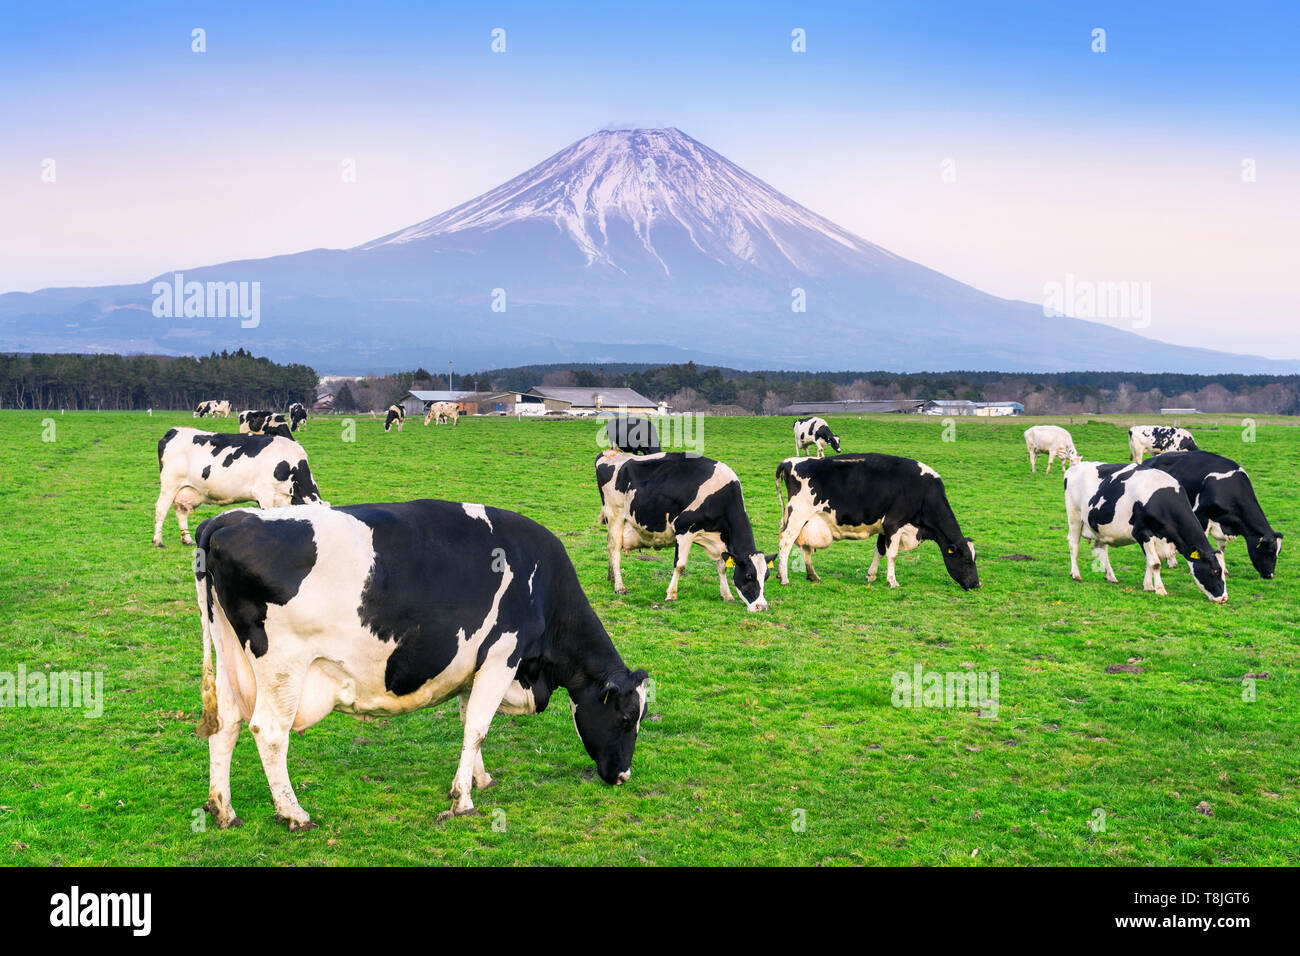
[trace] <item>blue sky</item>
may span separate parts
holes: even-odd
[[[995,294],[1038,301],[1043,284],[1069,273],[1085,278],[1153,282],[1153,337],[1206,346],[1225,320],[1233,322],[1237,348],[1300,357],[1300,296],[1292,287],[1300,209],[1300,75],[1294,67],[1300,12],[1285,4],[823,4],[441,5],[382,3],[282,5],[134,3],[110,10],[91,4],[10,5],[0,18],[0,291],[136,280],[169,269],[327,246],[354,245],[418,221],[490,188],[593,130],[608,125],[677,126],[819,213],[879,244]],[[357,183],[340,183],[342,159],[356,160]],[[791,52],[791,29],[806,30],[807,53]],[[1255,160],[1258,180],[1245,185],[1239,172],[1246,157]],[[506,30],[506,53],[491,53],[491,29]],[[206,30],[207,53],[190,52],[194,27]],[[1089,49],[1096,27],[1106,29],[1106,53]],[[56,160],[56,183],[39,179],[46,158]],[[954,161],[956,182],[940,181],[940,164]]]

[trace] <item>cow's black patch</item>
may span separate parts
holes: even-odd
[[[656,427],[652,421],[644,417],[628,415],[611,418],[606,424],[606,432],[611,446],[630,454],[658,454],[661,450]]]
[[[248,511],[232,511],[207,520],[200,527],[197,545],[205,554],[210,583],[241,644],[257,657],[265,656],[269,646],[265,623],[268,604],[284,605],[296,595],[303,581],[316,564],[317,551],[312,524],[306,520],[265,521]]]
[[[287,481],[291,473],[291,467],[288,461],[282,460],[276,464],[273,473],[273,477],[278,481]]]
[[[159,441],[157,447],[159,470],[161,472],[163,465],[163,459],[165,447],[177,433],[177,429],[173,428],[167,431],[163,437]]]
[[[274,441],[274,436],[231,433],[201,433],[193,436],[193,444],[210,448],[211,455],[215,458],[223,452],[230,452],[222,462],[222,467],[228,467],[240,457],[254,458],[269,446]]]
[[[202,478],[206,480],[210,477],[211,469],[212,465],[208,465],[203,468],[201,474]]]

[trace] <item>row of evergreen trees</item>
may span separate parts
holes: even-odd
[[[203,400],[230,400],[233,407],[283,409],[295,401],[312,406],[318,378],[313,368],[300,364],[282,365],[241,350],[199,357],[50,354],[0,354],[0,407],[23,409],[80,409],[101,410],[192,409]]]

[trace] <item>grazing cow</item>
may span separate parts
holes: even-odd
[[[174,506],[183,544],[193,545],[188,528],[188,514],[202,504],[224,505],[255,500],[260,507],[269,508],[280,505],[324,504],[312,476],[304,449],[292,439],[278,436],[203,432],[189,427],[170,429],[157,444],[161,487],[155,510],[154,545],[162,548],[162,526],[169,508]]]
[[[1110,464],[1082,462],[1071,467],[1065,474],[1065,503],[1069,527],[1068,536],[1072,579],[1082,580],[1077,561],[1080,538],[1088,538],[1109,582],[1118,582],[1107,555],[1109,547],[1139,542],[1146,556],[1143,589],[1166,595],[1160,574],[1161,562],[1177,552],[1188,560],[1194,581],[1213,603],[1227,602],[1226,586],[1219,552],[1211,546],[1184,490],[1173,476],[1157,469],[1141,468],[1134,464]]]
[[[596,478],[602,501],[602,521],[607,524],[608,576],[618,594],[628,593],[621,576],[621,553],[646,548],[675,547],[674,571],[665,598],[669,601],[677,600],[679,579],[686,566],[691,544],[699,544],[716,563],[720,593],[724,601],[733,601],[725,573],[732,566],[734,583],[749,612],[766,610],[764,587],[774,556],[766,556],[756,548],[751,525],[745,510],[740,482],[732,468],[708,458],[684,453],[663,453],[639,456],[608,449],[596,457]]]
[[[449,422],[454,425],[458,425],[458,418],[463,410],[463,406],[460,402],[441,401],[432,403],[428,406],[426,416],[423,423],[426,427],[433,420],[439,425]]]
[[[291,430],[296,432],[300,427],[304,426],[308,416],[306,408],[300,403],[295,402],[290,405],[288,411],[288,415],[291,426]]]
[[[1037,425],[1026,429],[1024,433],[1032,473],[1036,473],[1036,460],[1038,453],[1045,452],[1049,455],[1046,471],[1049,475],[1052,462],[1058,458],[1067,463],[1064,467],[1068,467],[1081,462],[1081,457],[1075,448],[1072,438],[1068,431],[1060,426],[1050,425]]]
[[[1251,562],[1262,578],[1272,579],[1284,535],[1272,529],[1259,504],[1248,475],[1236,461],[1208,452],[1196,451],[1163,453],[1145,462],[1141,467],[1158,469],[1173,476],[1186,492],[1198,521],[1215,540],[1222,554],[1227,543],[1238,536],[1245,537]],[[1176,567],[1176,558],[1170,556],[1169,567]],[[1227,568],[1224,560],[1223,569],[1226,578]]]
[[[388,432],[395,423],[399,432],[401,432],[404,424],[405,412],[404,407],[399,404],[393,404],[388,409],[384,424],[384,431]]]
[[[880,534],[876,552],[887,555],[889,584],[895,588],[894,558],[900,549],[909,550],[924,540],[934,540],[940,548],[948,575],[964,589],[979,587],[974,544],[963,534],[947,499],[943,483],[936,471],[917,461],[889,455],[869,453],[841,455],[823,459],[787,458],[776,469],[778,497],[783,511],[778,550],[780,583],[788,585],[788,561],[791,548],[798,543],[804,556],[808,581],[819,581],[811,560],[816,549],[829,547],[834,540],[866,538]],[[783,484],[787,500],[780,500]]]
[[[293,792],[286,761],[290,730],[304,731],[335,710],[356,715],[394,715],[459,698],[464,744],[451,788],[452,806],[437,818],[476,813],[470,792],[493,784],[480,751],[495,713],[534,714],[544,711],[555,688],[566,688],[576,729],[602,780],[613,786],[627,781],[640,725],[646,713],[647,673],[628,669],[589,603],[561,542],[542,526],[516,513],[473,504],[421,500],[342,507],[228,511],[201,523],[195,578],[203,641],[203,712],[197,732],[210,741],[210,792],[205,806],[221,828],[238,824],[230,796],[230,761],[244,720],[255,737],[278,817],[293,831],[314,826]]]
[[[655,425],[650,419],[633,415],[625,415],[611,418],[606,422],[605,430],[611,448],[615,448],[629,454],[657,454],[662,451]]]
[[[795,421],[793,428],[795,437],[796,455],[802,453],[804,448],[815,444],[817,448],[817,457],[822,458],[824,454],[824,447],[829,444],[837,454],[841,451],[838,436],[833,434],[828,424],[824,419],[817,417],[810,417]]]
[[[193,418],[203,418],[212,415],[212,407],[215,403],[212,401],[204,401],[199,403],[193,413]]]
[[[247,410],[240,413],[238,417],[240,432],[246,434],[257,434],[276,435],[287,438],[292,438],[289,422],[283,414],[267,410]]]
[[[1134,426],[1129,428],[1129,445],[1132,463],[1140,463],[1147,454],[1157,454],[1174,451],[1194,451],[1199,450],[1190,432],[1186,429],[1169,426]]]

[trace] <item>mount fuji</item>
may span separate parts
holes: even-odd
[[[172,272],[132,285],[0,294],[0,351],[199,353],[241,347],[278,360],[307,362],[322,371],[359,372],[438,365],[451,358],[463,370],[545,362],[696,361],[745,368],[1049,371],[1112,370],[1293,373],[1300,364],[1171,345],[1093,322],[1044,315],[1041,305],[996,298],[870,243],[800,205],[678,129],[601,130],[562,150],[498,188],[432,218],[358,246],[179,270],[187,283],[260,282],[260,319],[254,328],[228,318],[174,318],[154,315],[154,282],[173,283]]]

